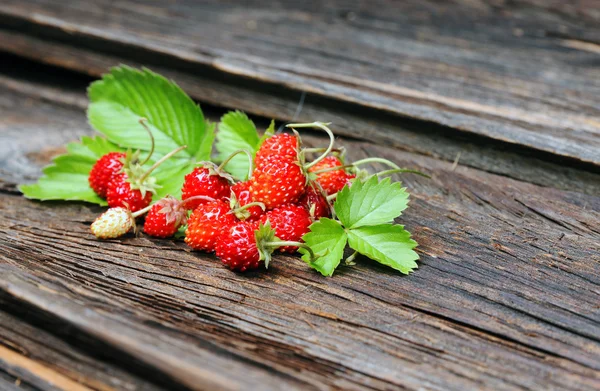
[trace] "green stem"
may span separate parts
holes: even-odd
[[[164,156],[159,160],[152,165],[144,174],[140,179],[139,177],[139,183],[143,183],[143,182],[151,173],[153,171],[165,161],[167,160],[177,153],[186,148],[187,148],[187,144],[172,151]]]
[[[404,169],[394,169],[390,170],[382,171],[378,173],[377,172],[377,177],[398,173],[411,173],[419,175],[430,179],[431,177],[430,176],[426,174],[416,170]]]
[[[136,218],[146,213],[153,207],[155,203],[154,204],[147,206],[147,207],[137,211],[131,214],[132,217],[135,218]]]
[[[330,167],[315,171],[311,172],[311,173],[316,175],[332,171],[341,170],[339,169],[344,170],[347,168],[351,168],[354,166],[351,164],[347,165]]]
[[[330,139],[330,143],[324,153],[316,159],[303,167],[307,170],[311,167],[317,164],[326,157],[330,154],[333,149],[334,144],[335,140],[335,137],[330,129],[325,125],[329,125],[331,123],[323,123],[316,121],[318,122],[307,123],[289,124],[285,127],[294,128],[319,128],[325,131],[329,135]]]
[[[293,246],[306,249],[307,251],[310,255],[310,261],[312,262],[317,259],[317,258],[312,249],[307,244],[293,241],[277,241],[275,242],[266,242],[262,243],[266,246],[275,247],[289,246]]]
[[[331,201],[335,199],[336,199],[336,198],[338,194],[337,191],[336,193],[329,195],[326,197],[327,201]]]
[[[198,195],[196,196],[194,196],[187,198],[181,202],[181,204],[182,206],[186,204],[188,201],[199,200],[199,199],[211,202],[216,200],[213,198],[208,196]]]
[[[253,158],[251,154],[248,150],[240,149],[241,150],[237,150],[230,155],[217,167],[217,171],[224,169],[224,168],[232,159],[232,158],[241,153],[245,153],[248,157],[249,163],[249,168],[248,177],[249,179],[252,175],[253,171]]]
[[[241,212],[251,207],[258,206],[264,211],[266,210],[266,207],[264,203],[260,202],[252,202],[233,210],[232,211],[233,213],[240,212]]]
[[[151,147],[150,151],[145,159],[140,165],[141,166],[142,166],[147,163],[153,154],[154,153],[155,145],[155,140],[152,133],[149,128],[146,124],[147,120],[146,118],[140,118],[139,122],[144,128],[148,133],[151,141]]]
[[[385,164],[393,168],[394,169],[399,169],[401,168],[394,163],[386,159],[374,157],[369,157],[371,158],[367,158],[359,160],[353,163],[352,165],[356,166],[364,164],[373,163],[380,163]]]
[[[352,265],[354,264],[354,260],[358,254],[358,251],[354,251],[354,253],[353,253],[345,259],[345,264],[348,265]]]

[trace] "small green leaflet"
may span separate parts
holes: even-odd
[[[222,116],[218,126],[219,131],[217,135],[216,146],[219,161],[223,161],[234,152],[238,150],[247,150],[250,154],[254,154],[258,146],[260,139],[255,124],[249,119],[245,113],[238,111],[229,112]],[[226,171],[233,175],[235,179],[246,180],[248,175],[248,157],[243,154],[239,154],[232,159],[225,167]]]
[[[348,230],[348,243],[351,248],[368,257],[378,262],[391,267],[405,274],[418,267],[416,260],[420,258],[413,248],[417,246],[417,242],[410,238],[410,233],[404,229],[401,225],[387,224],[372,226],[366,226]]]
[[[377,176],[373,175],[364,182],[358,180],[354,182],[352,186],[347,186],[342,189],[337,196],[334,206],[336,214],[339,219],[346,228],[354,228],[367,225],[376,225],[391,222],[394,218],[398,217],[407,206],[409,195],[399,182],[392,182],[388,177],[379,182]]]
[[[88,181],[89,172],[98,158],[107,153],[122,150],[114,144],[101,137],[83,137],[80,143],[68,143],[67,148],[68,153],[55,158],[52,164],[44,168],[43,175],[36,184],[20,186],[20,189],[27,198],[43,200],[66,200],[85,201],[102,205],[107,205],[105,200],[99,197],[90,187]]]
[[[139,70],[126,66],[120,66],[114,68],[100,80],[93,82],[88,89],[90,104],[88,108],[88,117],[90,124],[112,142],[125,148],[150,150],[150,141],[147,133],[138,121],[142,118],[147,118],[147,124],[154,136],[157,156],[163,155],[182,145],[188,145],[183,153],[197,160],[209,160],[214,138],[214,125],[206,121],[200,108],[184,91],[173,82],[147,69]]]
[[[347,236],[345,230],[337,221],[327,218],[322,218],[310,226],[310,232],[304,235],[303,239],[319,258],[313,262],[309,262],[310,256],[307,250],[300,248],[299,251],[303,254],[302,259],[306,261],[312,267],[325,276],[331,276],[341,261],[347,240]]]
[[[259,148],[264,138],[260,138],[255,125],[247,116],[246,114],[240,111],[235,111],[224,114],[219,123],[216,144],[216,148],[218,152],[218,160],[223,161],[233,153],[239,150],[246,150],[253,156]],[[231,174],[238,180],[246,180],[248,175],[248,157],[242,154],[236,156],[225,166],[225,170]],[[274,122],[273,120],[265,133],[265,136],[274,134]]]
[[[401,226],[390,223],[407,207],[408,194],[399,183],[393,183],[387,178],[380,181],[375,174],[364,181],[356,180],[349,186],[345,186],[338,194],[334,209],[339,221],[323,218],[310,226],[310,231],[302,238],[319,258],[311,263],[307,250],[300,249],[304,259],[312,267],[325,276],[331,276],[341,261],[346,244],[354,250],[378,262],[391,267],[403,273],[407,274],[417,267],[418,254],[413,250],[418,244],[410,238],[410,233]]]

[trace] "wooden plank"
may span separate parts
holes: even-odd
[[[460,0],[448,7],[438,2],[366,2],[354,1],[245,3],[180,1],[172,3],[150,2],[145,3],[100,1],[85,7],[79,3],[50,0],[27,2],[7,0],[0,7],[4,26],[127,59],[144,57],[148,64],[168,64],[227,85],[227,79],[273,90],[305,91],[334,105],[344,103],[417,120],[423,125],[430,123],[442,125],[445,132],[478,135],[593,164],[600,165],[600,101],[600,71],[593,65],[598,58],[598,2],[580,3],[570,7],[554,3],[550,6],[534,1],[506,4],[502,7]],[[283,116],[276,106],[264,106],[258,102],[246,111],[271,116]],[[0,40],[3,50],[18,51],[10,40]],[[397,138],[380,128],[369,130],[380,137]],[[62,66],[82,70],[78,61],[61,61]],[[223,102],[235,101],[236,96],[225,91]],[[46,55],[30,51],[30,56],[42,59]],[[351,126],[347,133],[357,131]]]
[[[397,118],[336,105],[330,105],[308,94],[300,113],[306,120],[325,119],[333,122],[333,128],[336,134],[362,138],[372,142],[453,162],[459,156],[461,165],[474,167],[505,176],[540,185],[600,196],[600,172],[593,167],[574,166],[554,155],[540,156],[528,150],[497,145],[484,140],[450,136],[446,130],[420,124],[410,124]],[[253,112],[284,121],[291,119],[298,108],[297,95],[281,94],[282,87],[275,90],[251,88],[236,80],[228,85],[207,76],[193,75],[163,67],[153,67],[154,70],[174,80],[190,94],[216,105]],[[81,93],[92,79],[77,74],[60,72],[57,68],[44,68],[45,72],[39,72],[40,64],[26,62],[20,58],[8,56],[5,61],[0,61],[0,68],[5,75],[0,77],[0,83],[7,89],[3,105],[13,113],[18,103],[7,94],[24,94],[41,100],[84,109],[86,105],[86,97]],[[20,55],[27,56],[33,54],[47,63],[60,65],[73,64],[79,71],[98,76],[121,61],[118,57],[102,55],[92,50],[76,49],[70,46],[46,41],[0,30],[0,44],[8,45]],[[217,119],[222,111],[203,104],[205,112]],[[22,125],[6,122],[5,132],[10,132]],[[28,159],[21,159],[18,166],[22,170]],[[129,61],[129,65],[140,67],[144,64]],[[30,114],[25,111],[20,117],[25,118]],[[56,141],[57,146],[65,142],[61,139]],[[38,167],[28,167],[35,173]],[[61,116],[56,123],[65,122]],[[9,145],[15,142],[8,140],[4,145]],[[71,115],[78,116],[84,115],[79,112]],[[7,164],[15,165],[8,159]],[[23,153],[15,149],[16,154]]]
[[[277,256],[268,272],[239,275],[222,268],[213,256],[189,252],[184,243],[130,236],[120,240],[99,242],[89,234],[89,224],[102,208],[76,203],[36,203],[12,193],[0,192],[0,291],[8,302],[29,306],[35,313],[52,315],[98,341],[110,345],[115,356],[122,351],[187,387],[218,386],[227,389],[260,385],[262,389],[299,388],[382,389],[425,387],[431,389],[597,389],[600,385],[600,311],[600,232],[598,228],[600,198],[540,187],[460,166],[454,171],[449,163],[368,143],[339,140],[349,148],[352,159],[375,155],[390,158],[402,165],[432,173],[432,180],[404,175],[404,183],[413,193],[411,207],[401,220],[416,236],[422,258],[419,270],[407,278],[360,258],[358,267],[344,267],[332,278],[323,278],[307,268],[297,257]],[[52,110],[51,93],[44,100],[21,93],[9,95],[16,102],[0,116],[15,111],[21,120],[21,132],[51,140],[65,138],[55,116],[68,116],[74,132],[89,133],[81,108],[59,101]],[[19,110],[29,98],[32,105],[30,126]],[[41,102],[49,106],[42,114],[34,115]],[[39,118],[49,127],[43,136]],[[308,137],[313,144],[324,139]]]
[[[69,380],[77,386],[83,386],[89,389],[104,391],[121,390],[156,390],[163,389],[151,383],[149,379],[156,381],[155,373],[146,369],[145,373],[137,372],[137,376],[122,370],[118,365],[118,360],[124,361],[124,357],[110,357],[106,352],[110,350],[105,346],[95,346],[90,343],[91,339],[82,337],[71,325],[63,323],[52,317],[34,316],[35,311],[30,307],[7,302],[0,298],[3,310],[0,314],[0,348],[12,350],[13,355],[3,349],[1,357],[8,358],[13,372],[18,368],[20,372],[26,371],[50,380],[54,377],[47,374],[57,374]],[[133,360],[129,359],[128,366],[130,370],[136,369]]]

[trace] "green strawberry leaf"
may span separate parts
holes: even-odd
[[[343,227],[337,221],[327,218],[322,218],[310,226],[310,232],[303,236],[304,241],[313,251],[319,257],[314,261],[310,263],[310,255],[306,249],[300,248],[299,251],[303,254],[302,259],[315,269],[325,276],[331,276],[339,264],[343,256],[343,252],[347,242],[347,235]]]
[[[409,195],[399,182],[392,182],[388,177],[380,181],[374,174],[364,182],[357,180],[350,186],[345,186],[338,194],[334,206],[335,213],[345,227],[350,229],[363,226],[384,224],[392,221],[401,214],[408,204],[408,199]]]
[[[68,143],[67,148],[68,153],[55,158],[52,164],[43,169],[43,175],[37,183],[29,185],[21,185],[20,189],[27,198],[42,200],[64,200],[85,201],[102,205],[107,205],[105,200],[99,197],[90,187],[88,181],[89,172],[98,158],[107,153],[115,151],[123,151],[118,146],[101,137],[83,137],[81,143]]]
[[[147,69],[139,70],[126,66],[120,66],[114,68],[100,80],[92,83],[88,89],[90,104],[88,108],[88,117],[90,124],[112,142],[125,148],[150,150],[150,140],[146,131],[139,123],[140,118],[147,118],[147,125],[152,132],[155,139],[155,150],[158,157],[182,145],[188,145],[184,153],[197,160],[209,160],[214,138],[214,126],[206,121],[200,108],[184,91],[173,82]]]
[[[255,125],[247,116],[246,114],[240,111],[231,111],[223,115],[219,123],[219,130],[216,137],[216,148],[218,152],[218,160],[223,161],[233,153],[238,150],[246,150],[253,155],[258,149],[260,138]],[[248,157],[244,154],[239,154],[234,157],[226,164],[225,169],[228,172],[235,178],[241,180],[246,180],[248,175]]]
[[[349,246],[360,253],[378,262],[391,267],[405,274],[409,274],[412,270],[418,267],[415,261],[419,259],[418,254],[412,249],[417,246],[417,242],[411,239],[408,231],[404,230],[403,225],[383,224],[374,226],[366,226],[354,229],[347,230],[348,240]]]

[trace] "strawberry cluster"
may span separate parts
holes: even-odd
[[[305,162],[305,150],[300,150],[300,136],[282,133],[266,138],[256,153],[254,159],[245,151],[251,161],[248,181],[236,182],[223,169],[229,159],[220,166],[204,161],[184,178],[181,201],[169,196],[149,206],[152,195],[151,191],[144,196],[139,187],[133,189],[127,175],[135,170],[123,168],[132,163],[122,154],[108,154],[99,159],[89,176],[90,185],[101,196],[106,195],[111,209],[100,217],[92,226],[92,230],[98,238],[117,237],[135,228],[135,217],[147,212],[143,229],[146,234],[162,238],[172,237],[186,223],[185,243],[194,250],[213,252],[232,270],[244,271],[258,268],[262,260],[268,266],[271,253],[276,250],[293,253],[303,246],[302,237],[309,232],[310,225],[319,218],[331,216],[330,199],[356,176],[347,172],[341,158],[329,154],[330,148],[321,156],[312,162]],[[116,186],[112,183],[126,183],[114,203],[109,196]],[[102,231],[104,227],[111,227],[111,232]]]

